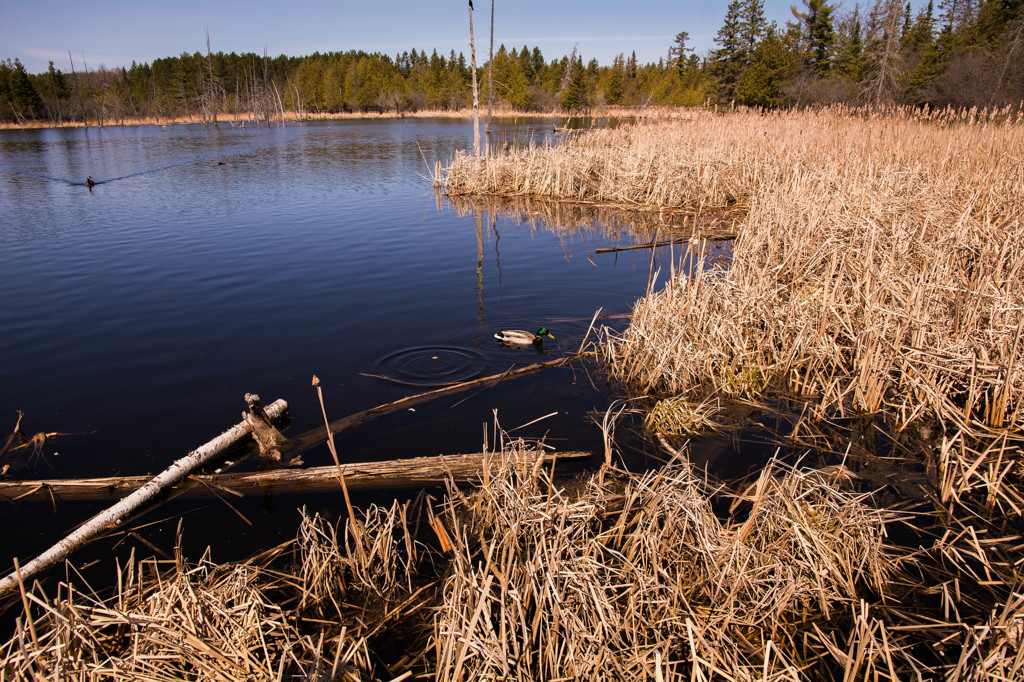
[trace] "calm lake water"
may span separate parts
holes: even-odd
[[[311,377],[318,374],[332,419],[425,390],[364,375],[386,375],[422,385],[492,374],[538,358],[537,351],[502,348],[492,336],[497,329],[549,327],[556,337],[540,360],[576,351],[596,310],[620,316],[644,293],[652,267],[651,250],[595,255],[595,249],[646,240],[596,222],[581,228],[453,207],[435,196],[427,176],[435,163],[472,144],[472,128],[466,120],[388,120],[295,124],[271,129],[189,126],[0,132],[0,430],[7,433],[22,410],[24,432],[69,432],[47,445],[45,460],[17,460],[9,475],[30,478],[154,473],[239,421],[246,392],[289,401],[294,434],[323,424]],[[616,397],[598,376],[579,365],[507,381],[496,387],[418,406],[339,434],[338,447],[344,462],[479,451],[497,415],[506,430],[557,413],[512,435],[546,439],[557,448],[601,450],[601,435],[588,414],[605,410]],[[336,495],[231,502],[252,525],[217,500],[169,502],[143,520],[167,520],[148,531],[157,545],[170,549],[177,517],[185,518],[185,539],[215,546],[215,560],[234,558],[293,534],[302,504],[331,513],[341,508]],[[0,563],[37,553],[104,505],[99,503],[17,504],[1,501],[5,541]],[[497,125],[501,136],[544,142],[552,121]],[[325,446],[304,454],[307,467],[332,462]],[[654,254],[653,268],[667,268],[673,255],[663,249]],[[602,323],[621,327],[625,320],[610,317]],[[99,184],[90,190],[82,184],[88,175]]]

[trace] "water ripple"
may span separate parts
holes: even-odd
[[[456,346],[424,346],[402,349],[391,353],[379,359],[375,366],[376,371],[375,376],[394,383],[419,387],[432,387],[449,385],[472,379],[480,375],[485,365],[485,357],[474,349]]]

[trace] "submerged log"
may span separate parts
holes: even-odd
[[[90,519],[49,549],[0,581],[0,599],[18,587],[19,583],[30,580],[34,575],[64,559],[73,551],[110,527],[118,524],[127,516],[158,496],[207,462],[212,460],[251,432],[247,421],[242,422],[178,460],[157,476],[150,478],[139,488],[112,506]],[[266,408],[267,415],[273,420],[287,411],[287,402],[278,399]]]
[[[472,483],[480,479],[486,465],[490,470],[498,465],[498,455],[493,452],[421,457],[387,461],[341,464],[341,472],[349,489],[392,488],[443,484],[449,477],[458,483]],[[174,488],[175,496],[202,496],[225,490],[242,495],[304,493],[340,490],[337,466],[333,465],[319,467],[210,475],[192,475],[179,482]],[[151,479],[145,476],[124,476],[83,479],[45,480],[0,482],[0,494],[16,500],[48,501],[54,498],[62,500],[104,500],[126,496]],[[531,466],[544,462],[586,459],[592,453],[573,451],[546,454],[538,459],[535,455],[524,462]]]
[[[503,373],[473,379],[402,398],[395,401],[343,417],[330,423],[329,427],[332,434],[362,424],[382,415],[391,413],[434,399],[443,395],[452,395],[469,389],[487,384],[496,384],[506,379],[568,364],[585,357],[594,356],[593,352],[582,352],[544,362],[531,363],[517,367],[511,367]],[[291,453],[297,455],[326,441],[328,436],[327,427],[319,427],[292,437]]]

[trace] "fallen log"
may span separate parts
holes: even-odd
[[[250,433],[248,424],[245,420],[178,460],[160,474],[109,508],[93,517],[39,556],[0,580],[0,600],[18,587],[20,582],[29,580],[36,574],[62,560],[75,550],[109,527],[118,525],[122,519],[186,477],[193,471],[222,453]],[[287,411],[287,403],[281,399],[264,408],[271,419],[276,419]]]
[[[442,484],[449,478],[459,483],[475,483],[482,475],[485,464],[491,469],[497,466],[496,453],[473,453],[469,454],[443,455],[376,462],[351,463],[339,465],[349,489],[393,488]],[[175,497],[196,497],[223,491],[244,495],[306,493],[339,490],[338,467],[332,464],[328,466],[208,475],[193,474],[174,485]],[[125,496],[144,485],[151,478],[143,476],[114,477],[0,482],[0,495],[23,501],[76,500],[106,500]],[[576,460],[589,458],[592,453],[573,451],[546,454],[541,458],[542,462]],[[531,466],[538,461],[534,457],[528,462]]]
[[[518,367],[513,367],[502,373],[474,379],[406,397],[386,404],[377,406],[336,420],[330,423],[330,430],[332,434],[363,423],[382,415],[394,412],[420,403],[429,401],[442,395],[458,393],[479,385],[491,382],[497,383],[505,379],[560,366],[595,354],[591,352],[581,352],[546,362],[532,363]],[[290,452],[295,456],[326,441],[328,434],[326,428],[320,427],[291,437],[292,445]]]
[[[657,248],[672,245],[689,243],[690,237],[658,241],[619,247],[605,247],[594,249],[594,254],[614,253],[632,250]],[[735,239],[737,235],[736,231],[720,230],[700,234],[699,238],[715,241],[723,241]]]

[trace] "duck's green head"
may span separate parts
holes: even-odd
[[[546,327],[542,327],[537,331],[536,336],[539,337],[547,336],[554,340],[555,338]]]

